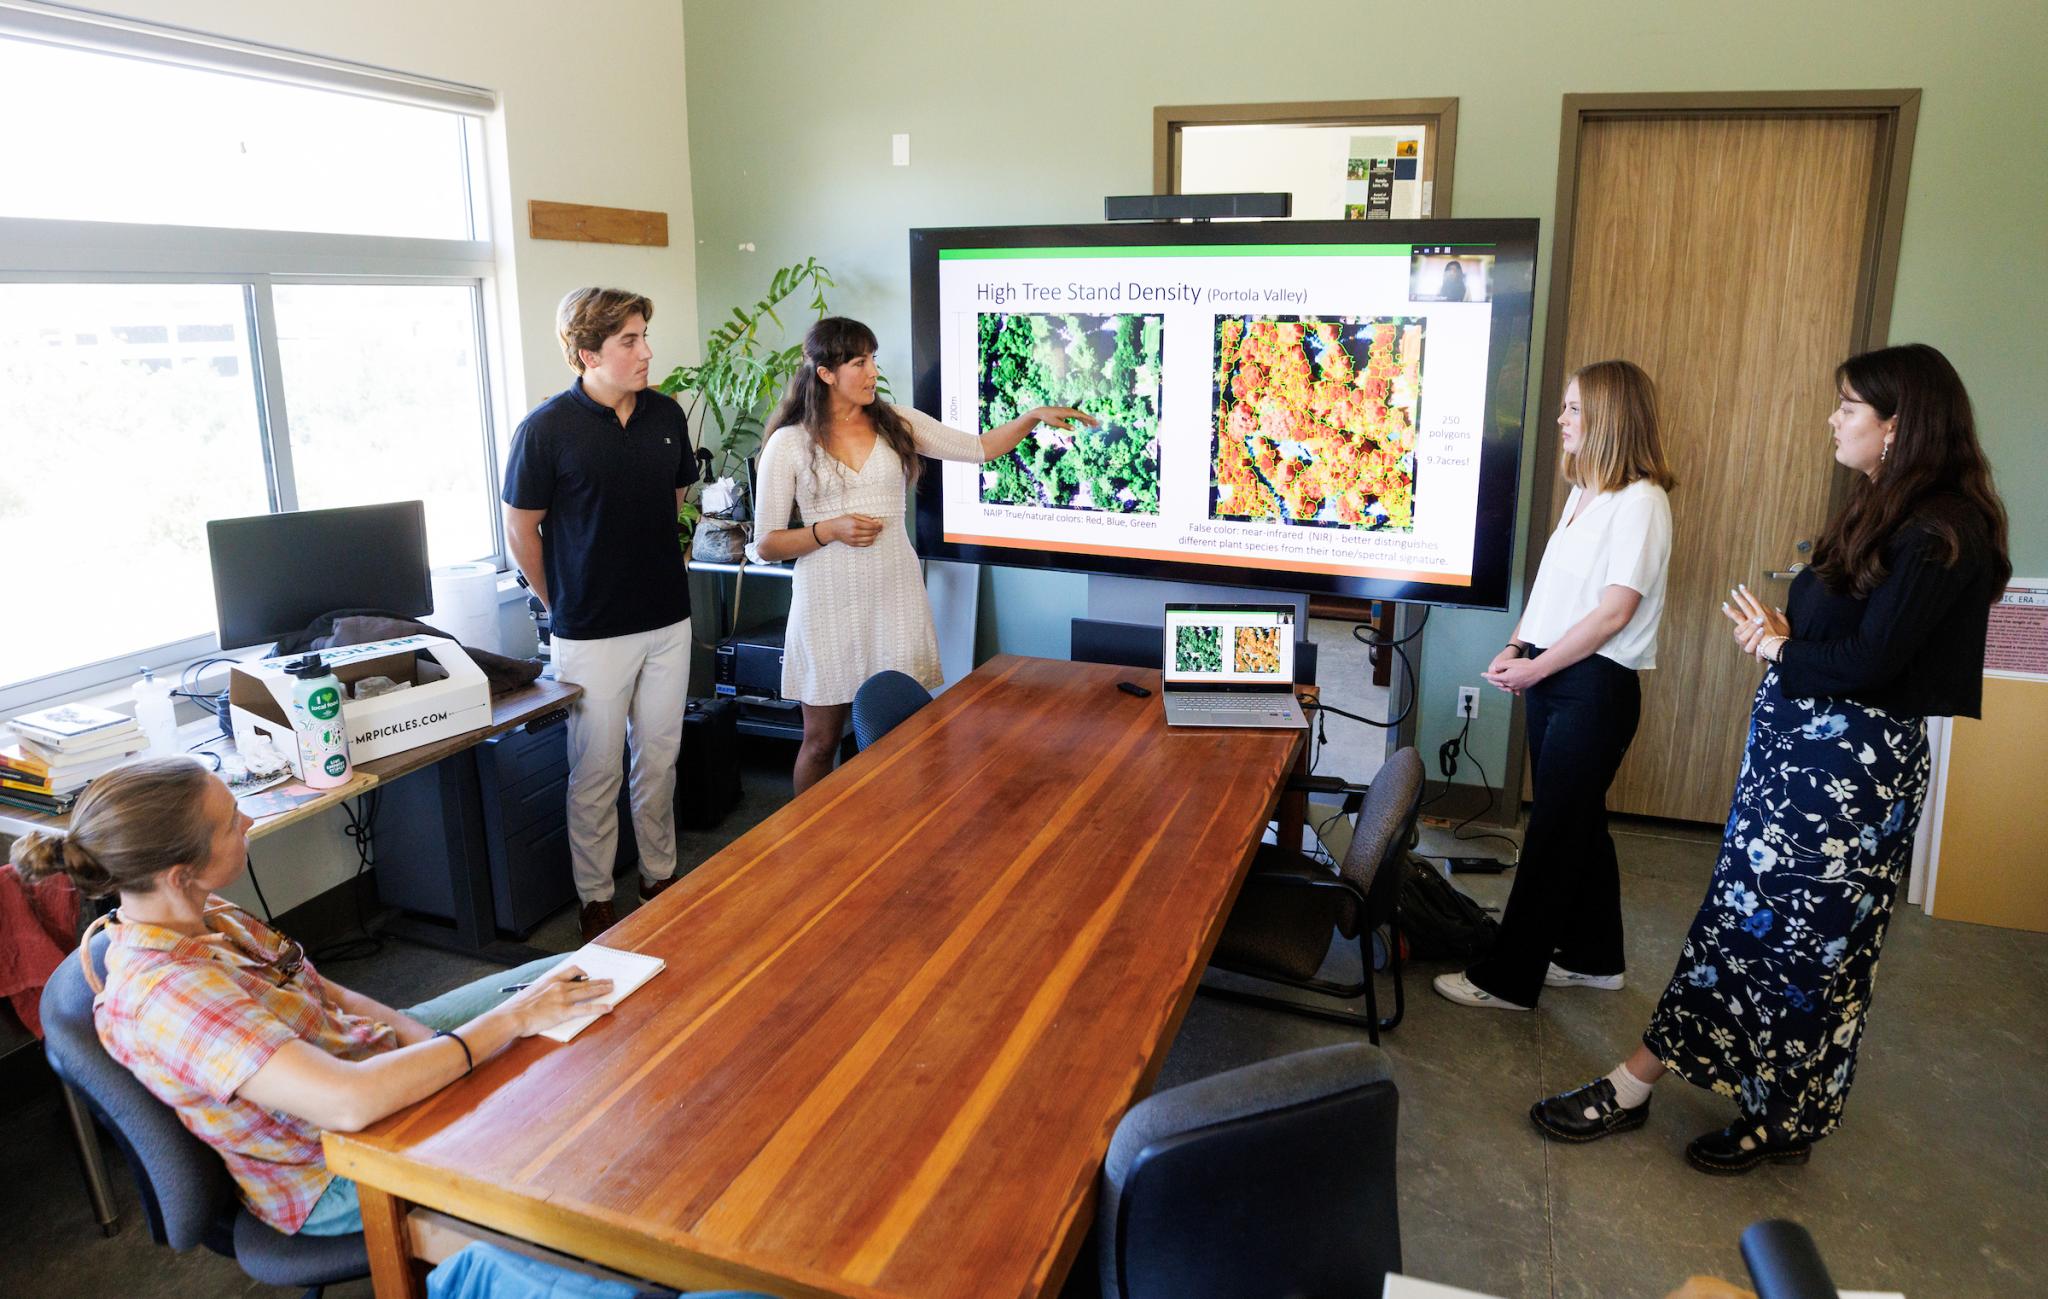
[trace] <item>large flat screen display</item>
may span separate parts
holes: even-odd
[[[1529,352],[1537,223],[1533,219],[1001,227],[912,230],[914,404],[952,426],[984,433],[1039,405],[1074,406],[1099,418],[1100,428],[1067,432],[1040,424],[1017,449],[989,463],[929,465],[918,496],[918,546],[927,557],[1500,609],[1506,607]]]

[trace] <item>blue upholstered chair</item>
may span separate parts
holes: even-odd
[[[887,670],[870,677],[858,688],[852,703],[852,723],[857,751],[863,751],[877,742],[897,725],[933,700],[931,694],[916,680],[901,672]]]
[[[154,1240],[182,1251],[200,1243],[235,1260],[250,1277],[268,1285],[305,1287],[307,1296],[318,1296],[323,1286],[369,1275],[363,1234],[334,1237],[298,1236],[278,1232],[246,1211],[224,1162],[121,1065],[107,1055],[96,1034],[92,1014],[93,993],[74,954],[61,965],[45,987],[40,1005],[48,1061],[59,1079],[83,1096],[94,1116],[112,1132],[133,1173]],[[103,974],[106,939],[102,934],[92,944],[95,969]]]
[[[1361,1043],[1345,1043],[1263,1061],[1155,1094],[1129,1110],[1114,1134],[1102,1175],[1094,1237],[1103,1299],[1268,1299],[1311,1294],[1322,1299],[1377,1299],[1386,1273],[1401,1268],[1395,1162],[1398,1095],[1379,1050]]]

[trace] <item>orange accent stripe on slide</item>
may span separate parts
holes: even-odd
[[[1288,560],[1275,556],[1239,556],[1177,550],[1161,550],[1064,542],[1054,545],[1032,540],[945,532],[944,539],[949,543],[1021,549],[1037,549],[1139,559],[1160,559],[1183,563],[1198,562],[1225,566],[1311,572],[1338,575],[1463,586],[1471,585],[1471,574]]]

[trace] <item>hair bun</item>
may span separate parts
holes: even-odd
[[[23,877],[31,881],[59,874],[67,875],[82,892],[93,897],[103,896],[112,889],[113,880],[103,867],[70,836],[62,831],[29,831],[14,843],[11,857]]]
[[[66,836],[61,832],[31,830],[15,841],[11,855],[12,861],[25,877],[32,880],[59,873],[67,873]]]

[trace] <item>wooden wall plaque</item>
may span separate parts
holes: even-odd
[[[529,231],[532,238],[661,247],[668,246],[668,218],[664,212],[634,210],[536,200],[529,200]]]

